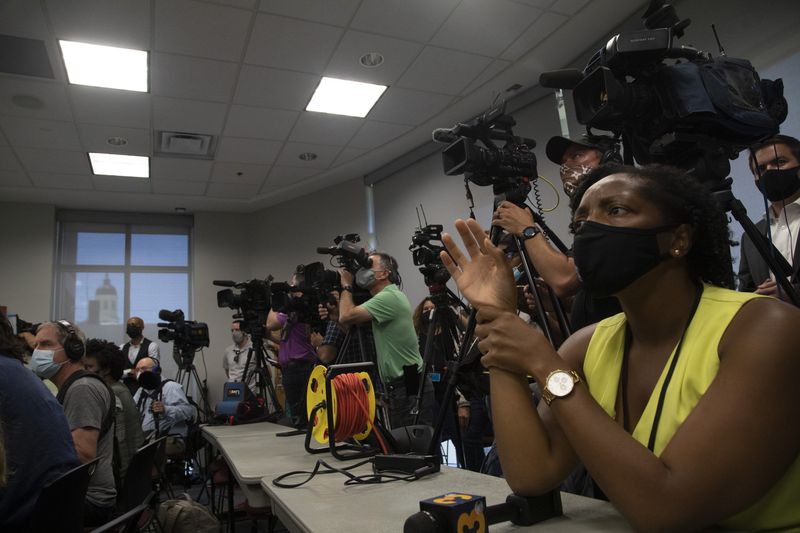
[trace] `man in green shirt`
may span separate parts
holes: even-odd
[[[353,275],[345,269],[341,271],[342,292],[339,304],[339,322],[344,326],[371,321],[378,357],[379,372],[384,385],[391,428],[412,425],[414,417],[412,413],[417,393],[423,365],[416,334],[413,326],[411,306],[407,298],[399,288],[399,278],[396,260],[388,254],[376,252],[369,255],[371,263],[370,269],[362,268],[356,275],[356,283],[361,287],[369,290],[371,298],[362,305],[355,305],[352,298]],[[430,378],[426,376],[420,407],[418,423],[431,425],[433,421],[433,409],[434,401],[433,388]]]

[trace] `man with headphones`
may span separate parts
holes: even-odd
[[[517,236],[523,240],[534,267],[546,284],[550,286],[559,298],[574,297],[570,319],[573,331],[621,311],[615,298],[591,299],[583,292],[572,257],[563,254],[551,245],[536,223],[529,209],[520,207],[505,200],[496,209],[492,223]],[[579,141],[560,136],[554,136],[547,142],[546,151],[548,159],[559,165],[563,189],[567,197],[571,197],[585,174],[602,164],[611,163],[622,164],[616,140],[612,137],[599,135],[583,135]]]
[[[343,268],[340,272],[342,289],[339,304],[339,322],[344,326],[371,321],[377,354],[379,372],[384,385],[389,417],[392,429],[413,424],[412,410],[419,385],[423,364],[413,323],[411,307],[408,298],[399,288],[400,280],[397,261],[386,253],[374,252],[369,255],[371,268],[362,268],[356,273],[355,282],[362,288],[369,290],[371,298],[363,304],[355,305],[353,299],[353,275]],[[430,377],[426,375],[418,423],[433,425],[434,391]]]
[[[96,375],[85,372],[82,360],[85,350],[83,335],[76,327],[64,320],[42,323],[36,331],[35,346],[30,367],[41,378],[51,380],[58,389],[57,399],[62,405],[68,422],[79,461],[84,464],[96,458],[100,459],[90,480],[84,504],[84,526],[97,526],[108,522],[112,516],[116,498],[113,470],[114,409],[115,405],[113,394],[107,385]]]

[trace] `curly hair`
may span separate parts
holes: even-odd
[[[641,194],[660,210],[667,223],[681,224],[685,223],[691,225],[693,240],[692,246],[686,258],[690,273],[696,278],[713,285],[732,289],[732,270],[729,247],[730,239],[726,215],[707,187],[685,171],[669,166],[651,165],[640,168],[616,165],[603,165],[586,174],[573,195],[570,206],[574,214],[588,188],[609,175],[622,173],[642,182]]]
[[[24,345],[22,341],[14,334],[13,329],[8,319],[5,315],[0,314],[0,354],[23,361]]]
[[[122,378],[125,362],[124,355],[117,345],[111,342],[101,339],[92,338],[87,341],[86,346],[86,356],[95,358],[100,368],[108,370],[111,377],[116,381]]]

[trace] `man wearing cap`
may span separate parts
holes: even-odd
[[[572,307],[571,322],[573,331],[619,312],[620,308],[615,298],[591,299],[582,290],[572,257],[563,254],[551,245],[535,222],[529,209],[520,207],[505,200],[496,209],[492,223],[521,238],[538,274],[554,291],[559,298],[575,296]],[[570,198],[585,174],[602,164],[609,162],[621,162],[616,146],[616,142],[611,136],[583,135],[578,141],[560,136],[551,137],[546,147],[546,156],[553,162],[560,165],[560,175],[565,194]]]

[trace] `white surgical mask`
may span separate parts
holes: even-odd
[[[54,355],[55,351],[50,350],[34,349],[30,363],[30,369],[39,377],[43,379],[49,379],[56,375],[61,367],[66,361],[59,363],[54,362]]]
[[[232,332],[232,338],[233,340],[236,344],[240,344],[244,339],[244,332],[238,330]]]

